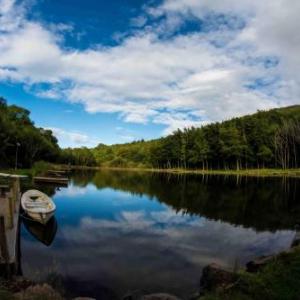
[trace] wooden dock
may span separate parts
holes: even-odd
[[[5,277],[9,277],[18,273],[19,267],[19,220],[20,198],[20,178],[16,176],[11,176],[4,180],[8,182],[8,184],[0,185],[0,276]]]
[[[34,177],[34,181],[39,182],[53,183],[64,184],[68,184],[69,180],[68,178],[58,177],[47,177],[37,176],[39,177]]]
[[[54,174],[60,174],[61,175],[68,174],[68,171],[66,170],[48,170],[47,173]]]

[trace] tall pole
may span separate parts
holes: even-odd
[[[18,161],[18,149],[20,145],[21,144],[17,142],[16,145],[16,149],[15,164],[15,171],[17,169]]]

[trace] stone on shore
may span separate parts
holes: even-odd
[[[251,273],[255,273],[259,271],[259,270],[265,266],[273,260],[275,256],[263,256],[259,258],[251,261],[246,264],[246,271]]]
[[[182,300],[176,296],[170,294],[164,293],[160,293],[146,294],[146,295],[144,294],[140,291],[136,291],[132,293],[123,297],[123,300]]]
[[[95,298],[83,297],[77,297],[72,300],[97,300]]]
[[[225,269],[217,264],[213,263],[204,268],[202,272],[202,277],[200,283],[200,285],[201,293],[209,291],[214,291],[218,289],[226,288],[229,285],[235,282],[236,278],[236,275],[232,272]]]
[[[1,288],[9,291],[12,293],[17,293],[28,288],[30,286],[34,285],[34,282],[23,277],[19,276],[20,277],[15,277],[11,280],[6,280],[4,279],[0,281],[0,286]]]
[[[157,293],[155,294],[150,294],[142,296],[141,300],[179,300],[181,299],[173,295],[164,293]]]
[[[29,287],[23,291],[22,291],[15,294],[14,293],[15,299],[20,300],[42,299],[45,300],[63,300],[63,297],[50,286],[47,284],[37,284],[39,285],[34,285]]]

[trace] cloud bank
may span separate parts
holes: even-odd
[[[299,103],[300,87],[300,55],[300,37],[297,31],[300,25],[298,14],[300,10],[300,2],[295,0],[238,1],[234,0],[166,0],[156,7],[146,6],[141,16],[130,21],[134,29],[128,35],[124,35],[116,46],[98,45],[82,50],[64,47],[64,31],[73,29],[59,24],[48,26],[40,22],[31,20],[26,16],[31,7],[26,6],[26,2],[20,5],[13,0],[0,0],[0,81],[22,83],[28,87],[39,96],[64,100],[69,102],[82,104],[87,112],[94,113],[99,112],[118,113],[125,122],[162,124],[166,127],[165,134],[179,128],[202,125],[208,122],[224,120],[232,117],[254,112],[258,109],[266,109]],[[197,30],[191,29],[188,24],[199,25]],[[47,89],[39,87],[46,84]]]

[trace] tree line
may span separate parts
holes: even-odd
[[[27,109],[14,105],[7,105],[7,102],[4,98],[0,97],[0,165],[2,168],[11,167],[27,168],[32,166],[34,162],[41,160],[52,162],[56,162],[60,154],[60,149],[58,145],[57,140],[53,135],[51,131],[35,127],[30,118],[30,113]]]
[[[111,145],[100,144],[96,147],[90,149],[86,147],[61,149],[51,131],[35,127],[30,118],[30,112],[26,109],[13,105],[8,105],[4,98],[0,98],[0,167],[11,167],[15,165],[17,153],[18,151],[18,167],[29,167],[35,162],[41,160],[73,165],[110,167],[165,168],[200,169],[239,169],[273,167],[284,168],[300,168],[300,105],[266,111],[259,111],[255,114],[211,124],[198,128],[193,127],[175,131],[172,135],[149,141],[136,141],[131,143]]]
[[[259,111],[255,114],[215,123],[198,128],[193,127],[177,131],[166,137],[150,141],[140,141],[124,144],[109,146],[101,144],[92,151],[98,165],[114,167],[135,167],[166,168],[201,169],[205,170],[212,169],[238,169],[276,167],[285,169],[300,167],[300,105],[267,111]]]

